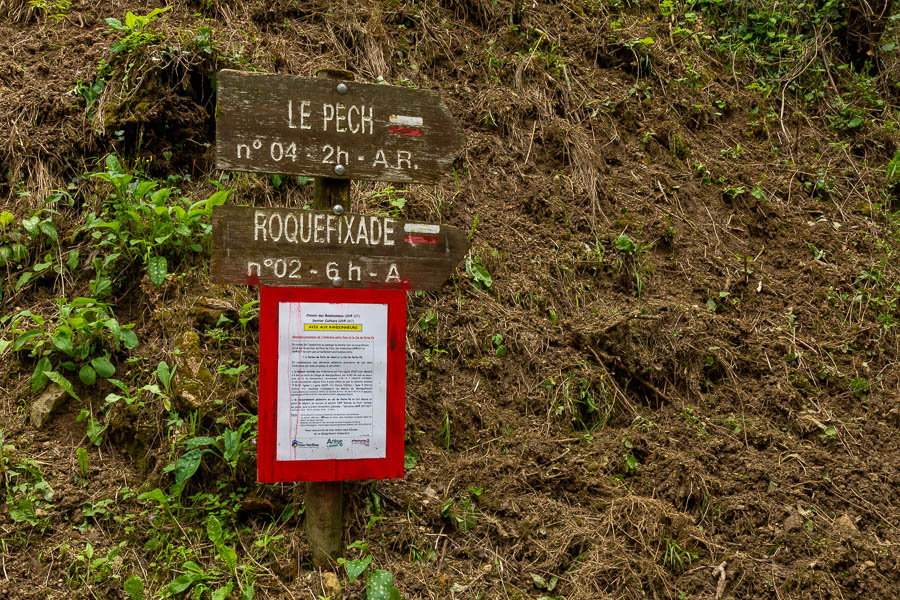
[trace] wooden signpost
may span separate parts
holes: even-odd
[[[402,182],[435,183],[449,170],[464,141],[462,132],[436,93],[427,90],[326,79],[309,79],[286,75],[275,75],[223,70],[218,76],[216,149],[217,165],[221,169]]]
[[[354,82],[347,71],[321,70],[315,79],[224,70],[219,73],[216,142],[217,167],[224,169],[317,176],[312,210],[224,206],[214,208],[211,279],[219,283],[261,286],[258,481],[306,481],[306,531],[315,565],[326,566],[340,556],[342,532],[342,480],[402,477],[404,451],[406,290],[439,288],[468,250],[469,240],[457,228],[346,212],[351,178],[434,184],[448,170],[464,142],[463,133],[435,92]]]
[[[338,278],[344,288],[431,289],[439,288],[466,253],[469,244],[465,234],[456,228],[432,224],[402,221],[387,217],[293,209],[225,206],[216,209],[213,218],[213,249],[211,265],[214,281],[242,285],[297,286],[332,286]]]

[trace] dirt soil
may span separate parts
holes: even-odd
[[[215,171],[215,73],[221,67],[310,76],[320,67],[348,68],[358,79],[436,90],[465,131],[466,147],[442,182],[434,186],[354,182],[351,209],[455,226],[471,234],[472,254],[440,291],[409,294],[407,352],[407,470],[405,479],[345,483],[344,538],[348,558],[373,557],[372,567],[390,571],[402,596],[411,599],[887,599],[900,593],[900,266],[900,185],[886,185],[885,169],[900,147],[898,62],[886,54],[877,80],[880,111],[861,126],[836,128],[834,97],[850,73],[821,60],[822,104],[806,104],[792,85],[811,72],[782,77],[766,91],[743,58],[710,51],[701,36],[679,36],[675,22],[656,2],[365,1],[177,0],[145,30],[155,36],[130,52],[109,53],[123,35],[104,20],[149,13],[148,3],[78,0],[58,10],[22,1],[0,0],[0,206],[21,222],[62,189],[72,201],[53,205],[58,240],[31,258],[81,248],[81,267],[61,274],[48,271],[17,288],[23,267],[5,265],[1,316],[54,313],[57,297],[91,296],[98,250],[78,228],[111,192],[93,174],[115,152],[128,168],[203,200],[222,183],[235,203],[298,207],[309,203],[313,186],[304,180]],[[111,349],[117,376],[134,389],[157,382],[157,363],[179,364],[172,395],[137,391],[143,405],[104,404],[113,384],[81,385],[40,429],[31,424],[35,356],[0,345],[0,423],[5,504],[0,509],[0,598],[129,598],[122,585],[133,575],[143,580],[144,597],[204,597],[233,579],[232,598],[252,587],[257,598],[365,598],[364,583],[338,568],[339,583],[313,569],[303,527],[303,484],[257,485],[252,445],[233,466],[209,453],[170,514],[138,494],[169,487],[185,439],[235,429],[256,411],[258,319],[236,326],[257,290],[209,283],[207,253],[170,261],[170,276],[157,288],[136,264],[123,265],[108,299],[120,324],[135,323],[138,347]],[[239,564],[231,577],[207,531],[209,514],[223,521]],[[169,585],[193,567],[206,574],[186,592]],[[113,73],[91,101],[86,91],[106,60]],[[88,437],[83,410],[106,426],[97,446]],[[17,503],[26,493],[38,493],[34,514],[23,520]],[[14,340],[13,320],[3,319],[0,340]],[[53,491],[48,500],[35,485],[42,478]],[[492,280],[477,280],[477,257]],[[88,450],[85,473],[75,452]]]

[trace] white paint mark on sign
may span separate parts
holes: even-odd
[[[427,234],[440,234],[440,225],[433,224],[411,223],[404,223],[404,232],[408,233]]]
[[[423,117],[418,117],[402,115],[390,115],[389,120],[392,125],[397,125],[411,127],[423,127]]]

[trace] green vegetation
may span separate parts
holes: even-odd
[[[115,13],[96,3],[31,0],[0,4],[10,40],[0,73],[25,93],[6,98],[0,158],[0,495],[0,578],[12,598],[39,589],[74,598],[242,600],[264,597],[399,599],[403,597],[570,600],[613,596],[687,598],[889,597],[898,590],[888,572],[897,559],[894,474],[900,307],[900,3],[671,0],[541,3],[493,1],[335,3],[321,10],[295,2],[174,1],[161,8]],[[309,207],[313,192],[308,176],[219,172],[215,166],[217,72],[223,68],[312,75],[312,64],[348,67],[361,83],[390,83],[437,93],[466,131],[466,147],[437,185],[355,181],[347,210],[460,227],[474,247],[444,288],[408,294],[405,480],[344,484],[346,553],[334,570],[314,568],[302,527],[307,518],[302,484],[257,485],[259,303],[255,287],[219,286],[208,280],[212,210],[227,202],[261,206]]]

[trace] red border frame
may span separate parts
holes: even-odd
[[[260,286],[260,343],[257,478],[260,483],[270,483],[296,481],[338,481],[342,480],[403,478],[405,409],[406,292],[402,290],[269,287]],[[277,382],[278,348],[278,306],[279,302],[308,302],[388,304],[387,393],[387,445],[385,458],[371,459],[280,461],[276,459]]]

